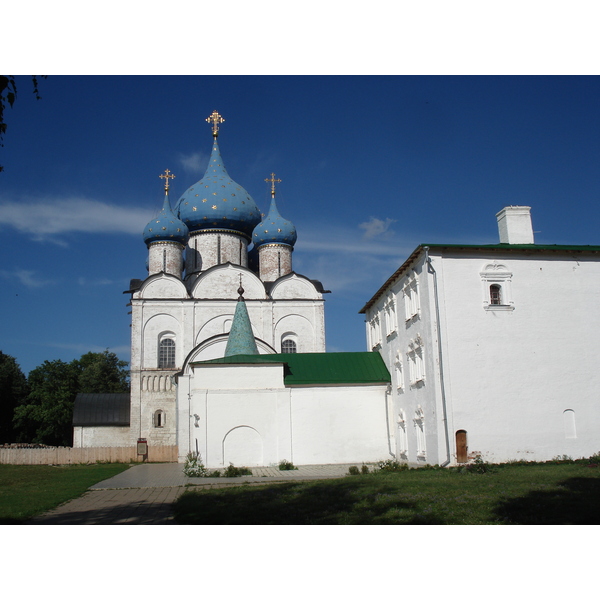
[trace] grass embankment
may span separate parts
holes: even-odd
[[[82,495],[91,485],[118,474],[129,467],[125,464],[95,464],[93,465],[65,465],[61,466],[31,465],[0,465],[0,524],[19,524],[37,515],[52,509],[62,503]]]
[[[379,472],[326,481],[287,483],[257,487],[188,491],[180,497],[175,506],[175,520],[181,524],[470,524],[599,524],[600,470],[593,465],[572,464],[510,464],[498,466],[486,473],[461,473],[456,470],[436,469],[413,469],[396,473]]]

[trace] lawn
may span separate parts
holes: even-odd
[[[93,484],[118,474],[129,467],[125,464],[105,464],[50,466],[42,465],[2,465],[0,467],[0,524],[19,524],[37,515],[52,509],[65,502],[81,495]]]
[[[345,477],[341,479],[266,485],[257,487],[241,486],[236,488],[195,490],[184,493],[175,504],[175,520],[181,524],[477,524],[600,524],[600,468],[586,464],[548,464],[510,464],[497,466],[487,473],[464,473],[454,469],[415,469],[394,473],[379,472]]]

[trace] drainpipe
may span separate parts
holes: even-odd
[[[425,255],[425,261],[427,265],[427,271],[433,275],[436,324],[436,329],[438,340],[438,352],[440,380],[442,407],[444,430],[445,434],[446,458],[445,462],[439,466],[444,467],[451,463],[447,413],[444,376],[440,324],[440,318],[439,303],[437,281],[437,274],[432,264],[431,258],[429,256],[429,247],[424,247]]]

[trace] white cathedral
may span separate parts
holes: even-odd
[[[213,134],[213,148],[205,176],[186,191],[172,209],[169,198],[170,171],[165,171],[164,209],[146,226],[143,235],[149,254],[147,279],[131,281],[132,338],[130,395],[84,394],[77,397],[74,413],[74,447],[116,446],[129,447],[145,439],[150,460],[184,460],[189,453],[199,454],[207,467],[273,465],[284,459],[298,464],[359,463],[391,459],[401,462],[448,465],[466,462],[478,456],[491,461],[551,459],[555,456],[587,456],[600,451],[600,353],[596,341],[600,328],[600,246],[535,245],[529,207],[507,207],[498,213],[499,245],[421,244],[366,303],[367,352],[325,353],[324,289],[321,283],[294,272],[291,264],[297,230],[277,212],[275,175],[271,173],[271,207],[263,217],[249,194],[227,174],[217,141],[221,117],[216,111],[208,118]]]

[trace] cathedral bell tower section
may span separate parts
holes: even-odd
[[[189,227],[190,236],[186,251],[186,276],[227,262],[248,267],[248,247],[254,227],[260,222],[260,213],[253,199],[244,188],[231,179],[225,168],[217,140],[219,127],[224,120],[215,110],[206,121],[212,125],[213,147],[206,171],[202,179],[190,187],[177,202],[178,217]]]
[[[165,197],[163,207],[159,214],[148,223],[143,233],[143,238],[149,250],[148,265],[149,275],[160,273],[166,273],[181,279],[183,268],[183,252],[189,236],[188,227],[174,215],[169,202],[169,179],[176,177],[166,169],[165,174],[158,176],[165,179]]]
[[[257,225],[253,232],[253,243],[258,252],[259,276],[263,282],[272,282],[292,272],[292,257],[293,247],[297,239],[296,227],[290,222],[282,218],[278,211],[275,200],[275,183],[280,183],[281,179],[276,179],[273,172],[270,179],[264,180],[271,183],[271,203],[269,212],[262,222]]]

